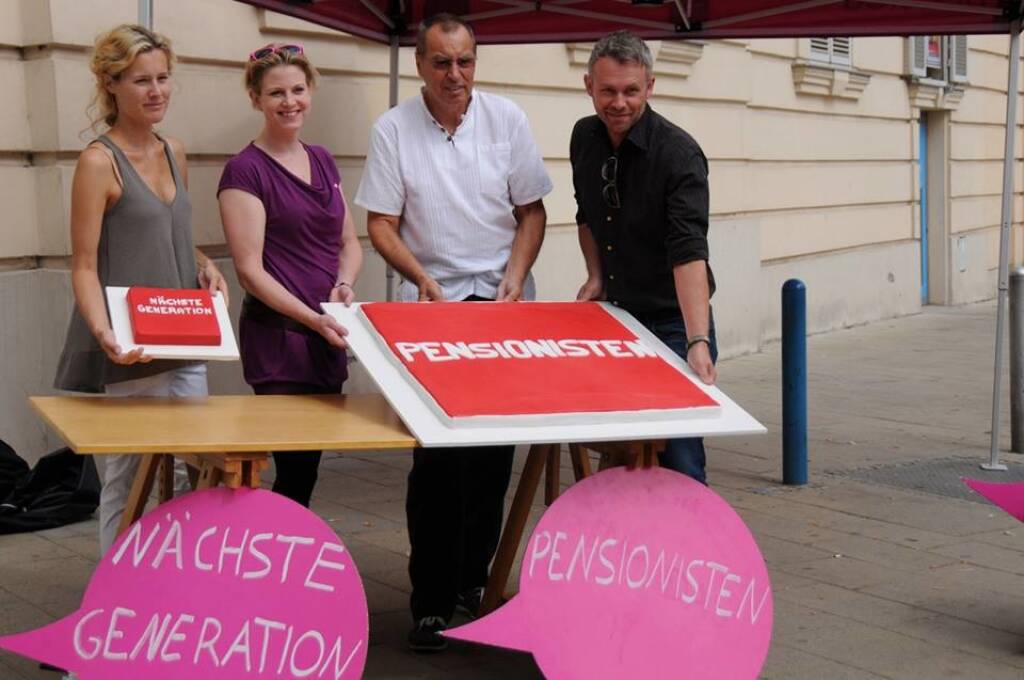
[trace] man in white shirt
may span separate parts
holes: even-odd
[[[530,271],[543,240],[546,217],[542,199],[553,189],[523,111],[508,99],[473,90],[477,45],[470,25],[454,15],[440,14],[423,22],[417,38],[416,67],[424,83],[421,94],[382,114],[373,127],[365,171],[354,202],[368,210],[368,232],[375,248],[403,278],[396,295],[399,301],[458,301],[534,299],[535,289]],[[419,651],[441,651],[448,643],[440,632],[446,629],[457,605],[474,615],[500,533],[504,499],[511,472],[513,447],[415,449],[406,505],[411,550],[409,571],[413,589],[411,600],[414,627],[409,636],[410,648]]]

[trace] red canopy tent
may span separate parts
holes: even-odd
[[[239,0],[380,42],[388,42],[396,35],[403,46],[413,43],[417,25],[422,19],[440,11],[454,12],[472,21],[479,43],[567,42],[592,40],[616,29],[629,28],[646,39],[771,37],[994,33],[1009,33],[1011,23],[1021,15],[1020,2],[1005,0],[729,0]]]
[[[479,43],[488,44],[590,41],[615,30],[627,28],[647,39],[767,38],[837,36],[900,36],[926,34],[1010,34],[1011,42],[1007,95],[1016,95],[1020,57],[1020,35],[1024,10],[1024,0],[236,0],[391,45],[391,106],[397,103],[397,66],[399,45],[413,45],[419,21],[441,11],[455,13],[472,22]],[[999,440],[1003,346],[1009,266],[1009,238],[1012,213],[1013,161],[1017,96],[1007,96],[1007,104],[1003,180],[990,458],[983,468],[1005,470],[1006,466],[999,463]],[[389,269],[388,296],[390,300],[393,275]]]

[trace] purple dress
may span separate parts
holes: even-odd
[[[321,313],[320,303],[327,301],[337,276],[345,210],[340,191],[340,177],[331,154],[323,147],[303,144],[310,159],[311,181],[308,185],[252,143],[226,163],[217,192],[227,189],[239,189],[255,196],[262,202],[267,217],[262,258],[264,269],[291,293],[316,312]],[[295,323],[263,306],[263,315],[243,314],[239,325],[241,355],[245,380],[259,393],[284,393],[302,391],[300,386],[308,386],[312,392],[338,392],[347,376],[345,351],[332,347],[318,334]]]

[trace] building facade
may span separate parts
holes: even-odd
[[[711,256],[719,286],[713,302],[723,357],[757,350],[780,335],[779,290],[793,276],[808,284],[808,330],[816,332],[917,312],[923,304],[958,304],[995,297],[1009,41],[1006,36],[955,37],[737,40],[650,43],[656,58],[654,108],[693,134],[709,157],[711,190]],[[50,386],[72,303],[69,275],[69,195],[76,155],[92,136],[85,110],[94,86],[86,64],[95,34],[118,23],[137,21],[137,0],[0,0],[0,85],[7,96],[0,113],[0,377],[0,436],[30,460],[59,444],[27,406],[27,396],[52,393]],[[358,186],[371,124],[388,107],[388,49],[379,45],[228,0],[154,0],[154,29],[171,37],[179,56],[172,102],[163,130],[182,139],[188,148],[196,243],[218,259],[236,287],[234,314],[240,301],[219,221],[214,191],[224,162],[255,136],[262,122],[250,106],[241,84],[243,61],[254,48],[272,41],[301,41],[322,75],[305,138],[333,151],[350,200]],[[585,274],[577,243],[567,142],[575,120],[593,111],[582,84],[590,44],[480,47],[476,87],[510,97],[525,108],[556,189],[547,199],[549,230],[535,270],[541,299],[572,299]],[[367,261],[356,291],[360,300],[384,299],[384,267],[365,238],[365,214],[353,206]],[[246,392],[237,363],[211,366],[211,388],[214,393]],[[417,96],[419,84],[410,48],[401,49],[399,99]],[[1021,172],[1016,173],[1011,260],[1020,262]],[[356,370],[352,390],[371,390],[373,382]],[[1022,156],[1019,132],[1014,155]]]

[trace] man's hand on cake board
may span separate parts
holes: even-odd
[[[713,385],[717,378],[717,371],[711,357],[709,332],[710,324],[710,301],[709,276],[706,260],[699,259],[673,266],[673,275],[677,298],[684,322],[687,337],[686,362],[702,382],[708,385]]]
[[[589,277],[580,288],[576,297],[576,301],[600,301],[604,299],[603,283],[600,277]]]
[[[152,357],[145,355],[142,348],[138,347],[126,353],[122,353],[121,348],[115,337],[114,332],[110,327],[100,331],[96,337],[99,344],[108,357],[113,363],[118,364],[127,365],[137,363],[145,363],[150,361]]]
[[[522,279],[507,275],[499,284],[497,291],[497,301],[514,302],[521,299],[523,292],[523,283]]]
[[[425,274],[418,285],[418,301],[444,301],[444,296],[441,288],[435,280]]]
[[[715,383],[717,376],[716,368],[711,359],[710,350],[710,346],[705,342],[697,342],[688,349],[686,357],[686,361],[690,367],[705,384],[712,385]]]

